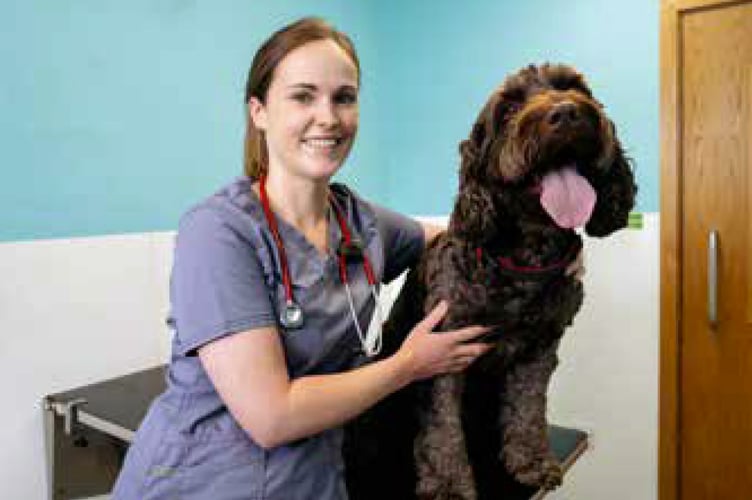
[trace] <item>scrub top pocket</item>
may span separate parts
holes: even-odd
[[[163,442],[155,453],[155,460],[146,472],[146,489],[149,493],[149,498],[203,498],[215,500],[263,500],[265,474],[264,467],[264,451],[245,440],[236,436],[230,439],[198,440],[191,442]]]

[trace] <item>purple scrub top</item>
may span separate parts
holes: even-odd
[[[181,219],[175,246],[171,285],[171,314],[169,320],[174,329],[167,390],[153,402],[130,447],[112,496],[117,500],[177,499],[238,500],[347,500],[341,451],[342,431],[339,427],[267,451],[259,446],[238,426],[216,391],[196,355],[197,348],[216,339],[253,328],[278,326],[291,378],[345,371],[365,361],[338,271],[337,257],[332,253],[323,257],[296,229],[277,218],[288,261],[295,299],[304,311],[304,326],[287,332],[279,323],[279,313],[285,301],[279,255],[259,200],[251,188],[251,180],[242,176],[187,212]],[[341,183],[330,187],[352,234],[362,239],[378,281],[387,283],[416,263],[424,244],[423,232],[418,222],[365,201]],[[365,332],[375,306],[361,263],[348,264],[349,283],[360,324]],[[329,209],[329,249],[336,249],[342,236],[334,213]]]

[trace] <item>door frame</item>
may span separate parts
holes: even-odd
[[[682,278],[681,274],[682,236],[681,218],[682,214],[681,121],[682,114],[680,78],[682,67],[680,50],[681,22],[682,16],[689,12],[727,5],[748,3],[744,0],[661,0],[660,11],[660,179],[661,185],[660,222],[660,332],[658,484],[658,499],[663,500],[678,500],[680,492],[679,460],[681,449],[679,412],[681,395],[680,364],[681,300]]]

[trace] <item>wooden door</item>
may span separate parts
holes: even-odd
[[[752,2],[665,2],[673,5],[673,63],[661,68],[674,73],[663,78],[663,113],[672,115],[663,121],[664,139],[669,141],[663,159],[664,201],[661,212],[667,223],[662,232],[662,323],[661,446],[661,500],[744,500],[752,498],[752,223],[749,218],[752,205]],[[668,104],[665,85],[670,82],[677,86]],[[717,267],[716,294],[711,286],[713,267]],[[711,231],[717,234],[716,252],[711,252]],[[717,321],[710,318],[714,294]],[[664,7],[664,38],[667,28]]]

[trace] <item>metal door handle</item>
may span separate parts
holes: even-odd
[[[718,234],[717,230],[710,230],[708,237],[708,319],[711,326],[714,327],[718,324],[718,247]]]

